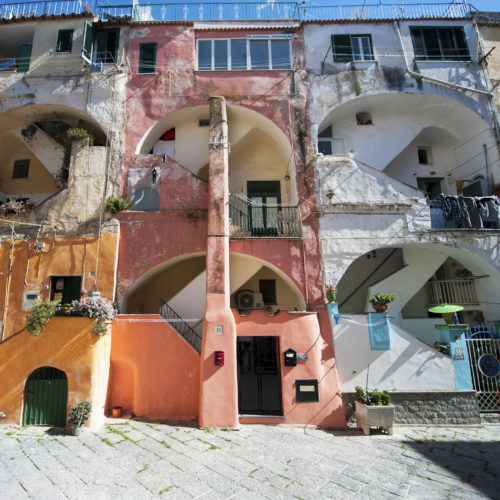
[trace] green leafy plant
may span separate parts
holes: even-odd
[[[370,299],[370,303],[373,305],[378,306],[384,306],[388,304],[396,299],[396,295],[391,294],[375,293],[374,297]]]
[[[391,404],[391,399],[390,395],[387,390],[381,391],[375,390],[371,392],[365,390],[360,386],[355,386],[355,394],[354,396],[355,400],[368,406],[386,406]]]
[[[27,315],[26,320],[27,321],[26,328],[30,336],[38,336],[50,319],[55,313],[59,304],[57,301],[37,301],[31,307]]]
[[[67,135],[70,139],[75,140],[79,140],[85,145],[90,146],[94,146],[94,135],[85,129],[81,128],[71,128],[67,130]]]
[[[68,418],[68,422],[73,425],[77,426],[81,426],[85,424],[88,420],[92,409],[92,403],[88,400],[84,400],[71,407]]]
[[[129,209],[130,204],[128,201],[118,196],[109,196],[106,201],[106,210],[115,216],[118,212]]]

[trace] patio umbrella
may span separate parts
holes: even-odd
[[[435,313],[442,314],[447,324],[452,324],[454,315],[458,311],[464,310],[464,307],[459,305],[446,304],[442,304],[428,309],[429,312]]]

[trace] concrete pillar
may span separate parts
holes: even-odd
[[[230,307],[229,266],[229,219],[228,206],[229,190],[228,185],[229,155],[228,132],[225,100],[221,97],[210,97],[209,168],[209,197],[206,274],[207,289],[201,357],[200,406],[199,423],[200,427],[224,427],[235,428],[239,427],[236,346],[236,326]],[[224,351],[224,366],[215,365],[215,351]]]

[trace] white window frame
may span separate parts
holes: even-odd
[[[272,71],[287,71],[292,69],[292,52],[291,35],[249,35],[244,38],[243,37],[235,38],[197,38],[197,71]],[[268,68],[253,69],[252,66],[250,46],[252,40],[268,40]],[[289,42],[289,58],[290,64],[288,68],[273,68],[272,47],[272,42],[279,40]],[[232,69],[231,40],[246,40],[246,68],[242,69],[240,68]],[[215,69],[215,51],[214,49],[215,41],[227,41],[227,69]],[[211,41],[211,54],[210,69],[199,69],[199,43]]]
[[[373,49],[371,41],[371,35],[351,35],[351,47],[353,55],[353,61],[374,61]],[[367,54],[364,53],[362,42],[363,39],[365,39],[368,41],[368,45],[369,53]],[[354,48],[354,40],[358,45],[359,53],[360,57],[357,59]]]

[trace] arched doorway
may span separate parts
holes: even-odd
[[[68,387],[66,373],[53,367],[46,367],[37,368],[29,377],[26,383],[25,389],[24,400],[23,425],[66,425]]]

